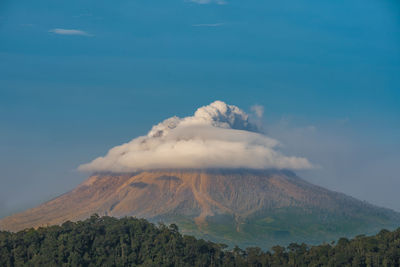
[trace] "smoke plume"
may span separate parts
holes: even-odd
[[[127,172],[152,169],[197,168],[241,168],[264,169],[270,168],[287,169],[307,169],[313,167],[306,158],[286,156],[279,152],[279,142],[259,132],[256,126],[250,122],[247,114],[236,106],[227,104],[221,101],[215,101],[209,105],[197,109],[193,116],[182,118],[172,117],[152,127],[147,135],[138,137],[125,144],[112,148],[104,157],[100,157],[89,163],[81,165],[79,169],[83,171],[102,172]]]

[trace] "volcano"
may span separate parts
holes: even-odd
[[[168,170],[144,171],[133,173],[102,173],[94,174],[73,190],[30,210],[0,220],[0,230],[18,231],[27,228],[61,224],[67,221],[75,221],[84,219],[95,213],[115,217],[133,216],[147,219],[153,222],[176,223],[183,233],[231,245],[269,247],[276,244],[287,244],[291,242],[307,242],[312,244],[331,241],[343,236],[350,236],[373,233],[383,228],[392,229],[400,225],[400,214],[388,209],[380,208],[354,198],[313,185],[297,176],[293,171],[284,170],[217,169],[216,170]]]

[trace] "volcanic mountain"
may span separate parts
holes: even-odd
[[[180,170],[144,171],[133,173],[103,173],[95,174],[71,191],[30,210],[0,220],[0,229],[14,231],[32,227],[60,224],[68,220],[75,221],[87,218],[94,213],[116,217],[131,216],[148,219],[153,222],[176,223],[182,232],[224,243],[244,246],[255,245],[266,248],[275,244],[286,244],[292,242],[308,242],[312,243],[327,242],[342,236],[350,236],[375,232],[383,228],[391,229],[400,226],[400,214],[390,210],[377,207],[337,192],[333,192],[307,182],[291,171],[282,170],[221,169],[194,170]]]

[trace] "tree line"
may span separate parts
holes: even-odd
[[[342,238],[335,243],[325,244],[315,246],[293,243],[286,247],[274,246],[268,252],[256,247],[251,247],[244,249],[237,247],[230,249],[225,245],[181,234],[175,224],[167,226],[163,224],[155,225],[143,219],[127,218],[118,219],[111,217],[101,217],[94,215],[85,221],[73,222],[67,222],[59,226],[53,226],[34,229],[29,229],[15,233],[0,231],[0,266],[153,266],[253,266],[257,267],[266,266],[363,266],[367,267],[378,266],[400,266],[400,228],[395,231],[382,230],[376,236],[358,236],[352,239]]]

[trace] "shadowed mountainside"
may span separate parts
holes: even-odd
[[[0,220],[0,229],[5,230],[16,231],[31,227],[60,224],[68,220],[75,221],[87,218],[94,213],[116,217],[131,216],[148,219],[155,222],[177,223],[182,232],[228,244],[253,245],[267,247],[273,244],[287,244],[291,242],[305,242],[316,243],[333,240],[341,236],[353,236],[359,234],[373,233],[382,228],[394,229],[400,225],[400,215],[390,210],[376,207],[340,193],[333,192],[306,182],[289,171],[265,170],[261,171],[249,170],[169,170],[165,171],[149,171],[127,174],[95,174],[72,191],[30,210]]]

